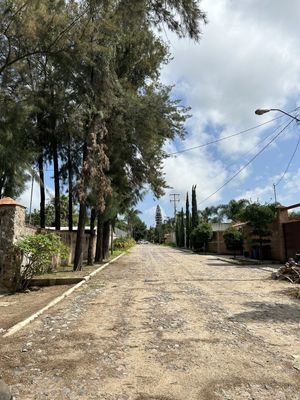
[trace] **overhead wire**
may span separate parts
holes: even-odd
[[[279,179],[276,184],[274,182],[274,187],[278,186],[284,178],[289,169],[292,162],[295,156],[299,146],[300,142],[300,131],[299,133],[298,140],[297,140],[295,148],[285,169],[283,173]]]
[[[286,120],[275,128],[274,130],[257,143],[249,150],[244,153],[242,153],[240,157],[229,164],[225,164],[225,166],[227,169],[234,165],[243,157],[243,158],[248,155],[252,153],[257,147],[263,143],[269,138],[277,132],[289,119],[286,116]],[[197,162],[199,162],[199,160],[194,160]]]
[[[254,146],[249,150],[246,152],[242,154],[242,157],[240,157],[229,164],[225,165],[227,169],[236,164],[243,157],[243,158],[249,155],[263,143],[272,136],[277,134],[275,133],[288,121],[286,120],[281,124],[276,127],[271,133],[266,136],[261,140]]]
[[[233,137],[238,136],[253,130],[258,129],[258,128],[270,123],[281,118],[284,118],[284,114],[279,116],[272,119],[257,125],[241,131],[234,134],[217,139],[214,140],[206,143],[195,146],[170,153],[166,153],[166,156],[173,156],[179,154],[199,148],[205,147],[209,145],[213,144],[229,139]],[[289,112],[294,112],[298,110],[300,107],[298,107],[291,111]]]
[[[199,148],[205,147],[209,145],[217,143],[231,138],[236,136],[241,135],[248,132],[259,128],[260,127],[265,125],[279,118],[282,118],[282,116],[270,120],[263,123],[247,129],[228,136],[211,141],[206,143],[188,148],[174,152],[165,154],[168,156],[171,156],[179,154],[193,150]]]
[[[294,120],[292,120],[287,124],[262,148],[245,164],[233,175],[223,184],[215,191],[204,199],[199,202],[198,204],[202,204],[208,200],[221,190],[228,184],[237,176],[247,167],[267,148],[294,122]]]

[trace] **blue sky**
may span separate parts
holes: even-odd
[[[287,111],[293,110],[300,106],[299,92],[300,88],[300,26],[298,18],[300,14],[300,0],[288,0],[284,2],[277,0],[245,0],[241,1],[223,0],[203,0],[201,4],[203,10],[207,12],[209,23],[204,27],[201,41],[197,44],[187,39],[178,39],[171,32],[161,31],[162,38],[168,42],[173,59],[161,72],[161,79],[165,84],[174,85],[173,96],[182,100],[182,104],[192,106],[192,116],[186,124],[187,134],[186,140],[166,144],[166,152],[174,152],[233,134],[280,116],[274,112],[261,116],[254,115],[255,108],[280,108]],[[158,200],[149,192],[137,207],[142,212],[141,217],[148,225],[154,225],[154,217],[157,204],[161,206],[164,216],[173,216],[173,208],[170,201],[170,193],[180,193],[181,199],[179,207],[184,206],[186,193],[193,184],[197,185],[198,208],[225,203],[234,198],[247,198],[253,201],[269,202],[274,200],[273,183],[277,183],[286,168],[296,145],[300,132],[300,127],[293,123],[275,141],[232,181],[206,201],[202,201],[224,185],[228,179],[252,158],[268,141],[262,141],[270,134],[269,140],[278,132],[279,126],[289,122],[288,118],[282,117],[259,128],[216,144],[179,154],[166,160],[164,170],[167,183],[173,188],[166,191],[166,195]],[[300,148],[284,178],[276,188],[278,201],[286,205],[300,202]],[[39,200],[38,185],[34,186],[34,207],[38,206]],[[24,205],[29,205],[29,187],[21,199]],[[49,171],[47,182],[49,193],[54,191]]]
[[[201,42],[196,44],[189,40],[179,40],[170,33],[162,34],[163,39],[169,40],[173,61],[161,71],[163,83],[175,85],[173,97],[182,99],[183,104],[192,106],[192,117],[187,124],[188,133],[185,141],[166,145],[166,150],[172,152],[228,136],[280,116],[280,113],[271,112],[263,116],[253,114],[256,108],[280,108],[289,112],[300,106],[299,96],[300,76],[300,27],[296,16],[300,15],[300,2],[292,0],[285,2],[270,0],[244,0],[240,3],[229,0],[202,1],[202,8],[207,12],[209,23],[203,29],[203,36]],[[154,225],[155,206],[160,205],[165,216],[173,216],[173,210],[169,194],[174,193],[181,193],[180,207],[185,205],[185,196],[187,191],[191,192],[191,185],[197,184],[198,208],[225,203],[234,198],[247,198],[253,201],[268,202],[274,201],[273,183],[277,183],[288,164],[297,142],[300,132],[300,127],[293,123],[233,180],[217,193],[204,202],[202,201],[217,190],[270,141],[283,126],[289,122],[289,118],[282,117],[259,128],[219,143],[180,154],[166,161],[164,170],[167,182],[173,189],[166,191],[166,195],[157,201],[150,193],[137,207],[143,212],[142,218],[149,225]],[[278,201],[285,205],[300,203],[300,189],[298,184],[300,177],[300,148],[284,178],[276,187]],[[269,135],[269,139],[263,140]]]

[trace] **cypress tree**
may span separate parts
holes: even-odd
[[[161,226],[162,224],[162,216],[161,209],[159,205],[157,205],[155,217],[156,226],[157,228]]]
[[[196,192],[196,185],[193,185],[192,188],[192,211],[191,226],[191,230],[192,230],[197,227],[199,223],[199,219],[197,207]]]
[[[162,216],[161,209],[159,205],[157,205],[155,217],[156,224],[156,228],[155,229],[157,233],[158,244],[162,243]]]
[[[189,248],[190,246],[190,219],[189,202],[189,198],[188,193],[187,191],[186,200],[186,213],[185,218],[186,236],[186,247]]]
[[[180,247],[184,247],[185,243],[184,223],[184,215],[183,208],[182,208],[180,213],[179,230],[179,239]]]
[[[176,243],[177,247],[180,247],[180,223],[179,214],[177,214],[176,217],[175,227]]]

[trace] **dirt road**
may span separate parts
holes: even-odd
[[[13,389],[17,400],[93,399],[114,400],[194,400],[224,399],[267,400],[300,399],[300,336],[300,301],[289,296],[290,285],[282,282],[271,281],[269,268],[230,266],[211,256],[201,256],[172,249],[142,244],[103,271],[77,292],[12,338],[0,339],[1,370],[0,375]]]

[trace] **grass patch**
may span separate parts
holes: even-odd
[[[124,253],[128,255],[128,251],[117,250],[113,250],[113,254],[110,254],[108,260],[106,260],[100,263],[96,263],[92,266],[87,266],[89,265],[84,264],[81,271],[73,271],[73,265],[60,265],[57,269],[50,273],[39,275],[35,275],[36,278],[46,279],[63,278],[71,278],[76,277],[80,278],[85,276],[89,274],[94,271],[102,265],[103,265],[109,261],[111,261],[118,256]]]
[[[127,251],[117,249],[113,251],[113,254],[110,253],[109,260],[111,260],[124,253],[126,254],[129,252]]]

